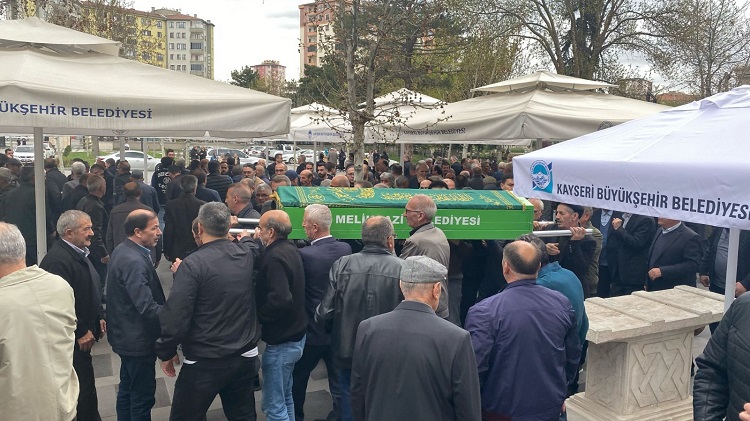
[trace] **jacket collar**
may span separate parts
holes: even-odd
[[[35,265],[33,265],[9,274],[1,278],[0,279],[0,287],[10,286],[16,284],[32,280],[41,276],[48,273]]]
[[[433,309],[426,304],[421,302],[410,300],[402,300],[398,305],[395,310],[402,310],[417,311],[434,315],[436,315]]]
[[[336,240],[334,237],[330,236],[326,237],[324,237],[317,240],[313,240],[315,241],[310,244],[312,245],[323,245],[329,243],[335,242]]]
[[[554,261],[556,262],[551,262],[544,266],[540,269],[538,274],[538,278],[540,278],[548,273],[557,271],[562,268],[561,267],[559,263],[559,262]]]
[[[524,280],[519,280],[514,282],[508,283],[504,289],[506,291],[512,288],[536,285],[536,279],[522,279]]]
[[[410,235],[414,235],[415,233],[424,231],[435,227],[434,226],[431,222],[428,222],[410,231]]]
[[[377,245],[372,244],[368,244],[363,246],[363,248],[360,253],[369,254],[385,254],[392,255],[392,253],[385,247]]]

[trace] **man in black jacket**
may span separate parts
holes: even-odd
[[[308,320],[306,339],[303,355],[294,367],[293,376],[293,393],[295,409],[295,420],[303,421],[305,396],[309,377],[321,359],[324,360],[328,374],[329,389],[334,402],[332,412],[328,415],[328,420],[338,420],[338,403],[340,399],[340,389],[333,360],[330,335],[325,331],[324,327],[314,321],[315,310],[320,303],[329,285],[329,272],[334,262],[340,258],[352,254],[351,246],[332,237],[330,233],[332,218],[330,209],[324,205],[314,204],[305,208],[302,225],[308,239],[312,241],[310,246],[300,249],[305,273],[305,310]]]
[[[357,329],[360,322],[368,318],[391,311],[404,299],[399,286],[399,279],[402,261],[394,255],[394,246],[395,236],[392,222],[387,217],[375,216],[366,220],[362,227],[362,240],[364,247],[361,252],[340,258],[333,264],[330,274],[330,282],[326,293],[316,311],[316,320],[320,322],[332,320],[332,331],[331,336],[332,348],[339,375],[341,394],[340,410],[342,421],[353,420],[350,395],[351,368]]]
[[[248,237],[235,244],[227,239],[231,215],[225,205],[213,202],[202,207],[197,218],[198,236],[202,245],[182,261],[176,271],[174,285],[169,298],[159,315],[162,333],[156,344],[157,355],[162,361],[162,369],[167,376],[175,377],[174,363],[180,363],[176,348],[181,343],[185,361],[175,387],[170,419],[179,420],[201,420],[217,394],[221,396],[224,412],[228,420],[255,420],[255,401],[253,389],[253,380],[257,373],[257,345],[260,335],[256,313],[252,274],[258,254],[258,245]]]
[[[227,190],[233,182],[230,176],[220,174],[220,162],[216,161],[210,161],[208,165],[209,174],[207,176],[206,187],[217,191],[222,201],[226,199]]]
[[[101,199],[104,195],[106,190],[105,179],[99,176],[90,175],[87,182],[87,187],[89,195],[81,199],[77,205],[76,209],[87,213],[91,219],[94,234],[91,241],[91,251],[89,258],[92,262],[98,273],[103,287],[106,282],[107,264],[110,257],[105,245],[106,231],[108,224],[108,214]]]
[[[75,333],[76,343],[73,352],[73,364],[79,380],[80,388],[77,409],[77,421],[100,420],[91,352],[94,342],[101,338],[107,330],[103,317],[99,276],[87,256],[93,233],[91,219],[83,211],[71,210],[62,214],[57,223],[58,239],[46,255],[39,266],[43,269],[65,279],[72,287],[75,299],[75,311],[77,322]]]
[[[649,291],[654,291],[670,289],[678,285],[696,286],[696,277],[702,255],[700,236],[693,231],[680,221],[666,218],[658,218],[659,227],[650,246],[646,288]]]
[[[738,420],[744,404],[750,401],[750,367],[747,362],[750,358],[750,294],[744,294],[735,300],[721,321],[702,354],[696,359],[697,371],[695,376],[693,394],[694,421],[728,420],[733,421]]]
[[[609,229],[611,233],[607,245],[607,258],[611,276],[611,296],[616,297],[630,294],[635,291],[642,291],[647,279],[648,265],[648,251],[656,229],[656,225],[652,217],[627,213],[623,213],[621,218],[617,217],[612,219]]]
[[[113,351],[119,356],[121,361],[119,386],[116,407],[118,420],[150,420],[150,412],[155,403],[155,364],[156,358],[155,343],[160,334],[158,314],[165,302],[163,290],[149,253],[149,248],[155,247],[161,234],[156,213],[148,210],[135,210],[125,219],[125,231],[128,238],[113,251],[108,270],[107,301],[108,338]]]
[[[262,358],[262,366],[264,382],[261,408],[269,420],[294,420],[294,406],[292,392],[292,367],[301,357],[305,343],[307,321],[304,309],[305,303],[305,285],[303,262],[297,247],[286,239],[293,229],[288,215],[280,210],[270,210],[261,216],[255,235],[260,239],[266,248],[260,259],[256,289],[258,318],[262,326],[262,339],[267,345]]]
[[[198,200],[195,196],[197,185],[197,177],[190,175],[184,175],[180,180],[182,193],[179,198],[172,200],[167,203],[165,214],[164,247],[164,254],[168,260],[173,261],[177,258],[184,259],[188,253],[197,247],[192,232],[192,222],[197,217],[199,209],[205,202]]]
[[[135,210],[139,209],[148,210],[154,210],[139,200],[142,193],[139,183],[133,182],[125,184],[123,188],[123,195],[127,200],[114,208],[110,215],[105,242],[107,249],[111,252],[120,244],[127,239],[124,224],[129,214]],[[156,267],[161,258],[161,249],[158,245],[156,248],[151,250],[151,255]]]
[[[46,172],[46,179],[54,183],[57,187],[59,193],[62,193],[63,188],[64,184],[68,181],[66,176],[59,171],[57,161],[55,158],[46,158],[44,161],[44,168]]]

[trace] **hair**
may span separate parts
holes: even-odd
[[[57,168],[57,160],[54,158],[47,158],[45,159],[44,160],[44,169],[50,169]]]
[[[199,221],[197,217],[192,221],[191,229],[194,235],[198,235],[199,231],[198,226]]]
[[[437,181],[432,181],[432,182],[428,188],[431,189],[438,189],[440,188],[449,189],[448,185],[443,181],[441,180],[435,180]]]
[[[525,234],[520,236],[515,240],[520,241],[524,241],[530,243],[539,249],[540,253],[540,263],[542,267],[550,263],[548,254],[546,250],[546,246],[544,242],[537,236],[533,234]]]
[[[174,159],[165,155],[160,160],[162,168],[167,168],[174,164]]]
[[[190,175],[184,175],[180,180],[180,187],[182,192],[191,194],[195,192],[197,187],[197,183],[198,181],[196,176]]]
[[[401,280],[400,286],[402,292],[404,296],[422,296],[429,293],[432,289],[435,283],[413,282],[409,282]],[[439,281],[435,281],[436,284]]]
[[[322,180],[320,184],[320,187],[330,187],[331,183],[331,180],[326,178],[327,179]]]
[[[179,158],[175,160],[175,165],[181,168],[182,169],[186,167],[186,162],[184,158]]]
[[[247,204],[252,200],[253,191],[248,186],[240,182],[232,184],[227,191],[231,190],[233,194],[239,198],[241,202]]]
[[[389,218],[382,216],[374,216],[366,219],[362,226],[362,242],[365,246],[369,244],[387,247],[387,240],[389,236],[393,235],[394,229],[392,222]]]
[[[291,232],[292,231],[292,227],[291,223],[280,219],[277,219],[272,216],[268,216],[265,229],[273,229],[276,235],[275,240],[286,240]]]
[[[212,174],[218,172],[221,164],[219,161],[209,161],[208,166],[209,174]]]
[[[190,174],[196,177],[198,186],[199,185],[204,185],[206,181],[206,173],[201,169],[197,169],[193,171]]]
[[[229,232],[231,212],[225,204],[218,202],[210,202],[201,206],[197,218],[198,222],[202,225],[205,232],[214,237],[225,237]]]
[[[68,210],[61,215],[57,221],[56,230],[58,234],[59,238],[63,238],[65,231],[69,229],[77,229],[82,219],[90,220],[90,216],[86,213],[82,211],[76,210]]]
[[[118,165],[119,169],[124,172],[130,172],[131,168],[131,167],[128,161],[120,161]]]
[[[234,165],[232,168],[232,174],[236,176],[241,175],[242,175],[242,167],[238,165]]]
[[[131,212],[126,218],[124,225],[125,230],[125,234],[129,237],[135,235],[135,229],[144,230],[147,228],[149,222],[158,217],[155,213],[149,210],[142,209],[138,209]]]
[[[545,207],[544,202],[543,200],[536,198],[529,198],[528,200],[532,205],[533,206],[535,202],[538,202],[541,206],[541,210],[543,211]]]
[[[290,178],[285,175],[283,175],[279,174],[272,177],[271,182],[274,183],[279,184],[277,185],[291,186],[291,182]]]
[[[174,149],[171,149],[169,148],[165,150],[165,156],[169,154],[169,153],[173,153],[175,152]]]
[[[12,178],[12,173],[9,169],[4,167],[0,167],[0,181],[2,181],[6,183],[7,184],[11,182]]]
[[[593,208],[589,206],[585,206],[587,207],[583,207],[583,214],[579,216],[581,217],[584,215],[589,215],[589,216],[593,214]]]
[[[72,175],[77,175],[79,176],[84,173],[86,168],[84,164],[81,162],[74,162],[71,166],[71,171]]]
[[[306,207],[304,213],[308,220],[313,223],[318,224],[322,231],[329,231],[332,223],[332,215],[330,210],[327,206],[320,204],[311,204]]]
[[[123,194],[126,198],[137,197],[141,196],[142,192],[140,185],[136,182],[130,182],[123,185]]]
[[[393,176],[399,176],[403,175],[403,168],[401,165],[397,164],[392,164],[390,167],[391,172],[395,175]]]
[[[373,187],[372,183],[366,180],[361,180],[354,183],[354,187],[363,188],[371,188]]]
[[[395,184],[397,188],[408,188],[409,184],[409,179],[405,176],[401,175],[395,178]]]
[[[256,193],[259,192],[266,192],[270,194],[272,191],[271,186],[265,183],[260,183],[256,188]]]
[[[326,164],[325,162],[326,171],[330,173],[331,173],[335,172],[336,168],[336,163],[332,162],[327,162]]]
[[[250,189],[250,190],[254,190],[255,188],[255,181],[251,178],[244,178],[240,180],[239,183],[244,185]]]
[[[79,178],[79,185],[84,185],[82,186],[87,187],[89,177],[94,175],[95,174],[87,173],[83,173]]]
[[[541,252],[538,247],[534,246],[536,252],[533,257],[529,260],[524,259],[524,258],[519,251],[519,242],[514,242],[505,246],[503,250],[503,261],[508,263],[511,269],[515,272],[522,275],[530,275],[532,276],[538,273],[541,261]]]
[[[251,168],[254,172],[255,170],[255,165],[248,163],[242,165],[241,169],[244,168]]]
[[[106,188],[106,183],[105,179],[101,176],[95,175],[89,175],[87,182],[87,188],[89,193],[93,193],[98,191],[102,188]]]
[[[181,173],[181,169],[179,166],[175,165],[170,165],[167,169],[168,173],[173,174],[179,174]]]
[[[188,166],[188,171],[190,171],[191,172],[201,168],[201,165],[200,160],[194,159],[195,160],[191,160],[189,165]]]
[[[107,169],[103,166],[105,165],[100,164],[96,163],[98,164],[94,164],[90,167],[90,171],[93,171],[94,169],[98,169],[102,171],[104,171]]]
[[[514,173],[509,172],[505,173],[504,171],[503,175],[500,180],[500,183],[503,184],[509,179],[514,179],[513,174]]]
[[[13,264],[21,261],[25,261],[26,253],[26,244],[23,236],[20,231],[15,225],[3,222],[0,222],[0,264]]]
[[[435,217],[437,211],[437,207],[433,199],[426,195],[422,194],[417,194],[412,197],[412,200],[417,199],[414,203],[418,209],[414,209],[424,213],[427,220],[430,221]]]
[[[105,161],[107,164],[107,165],[111,166],[116,164],[116,162],[114,158],[109,158]]]

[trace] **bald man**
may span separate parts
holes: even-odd
[[[262,214],[255,234],[266,248],[260,259],[256,292],[258,319],[261,325],[261,339],[267,344],[262,360],[264,383],[261,408],[268,419],[279,420],[293,420],[295,415],[292,392],[292,372],[295,363],[301,358],[306,339],[307,319],[304,309],[305,301],[304,267],[299,250],[287,239],[293,228],[288,215],[282,210],[270,210]]]
[[[531,243],[516,241],[504,247],[502,266],[504,276],[509,284],[503,291],[474,305],[468,312],[465,325],[472,337],[472,344],[477,360],[481,390],[483,419],[559,419],[567,394],[567,386],[573,379],[578,369],[581,347],[577,330],[576,315],[568,299],[561,293],[537,284],[536,280],[541,261],[541,251]],[[524,376],[507,376],[508,372],[523,372]],[[494,338],[505,338],[499,344]]]
[[[339,175],[334,177],[331,181],[331,183],[330,187],[351,187],[350,183],[349,178],[343,175]]]

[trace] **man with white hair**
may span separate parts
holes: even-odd
[[[57,232],[59,240],[55,242],[40,264],[41,268],[66,280],[73,289],[75,300],[75,309],[77,324],[75,331],[76,344],[73,350],[73,364],[80,383],[80,391],[77,408],[77,420],[100,420],[91,350],[95,342],[102,338],[106,331],[106,324],[103,318],[100,283],[99,277],[91,262],[87,257],[93,234],[91,218],[84,212],[70,209],[62,214],[57,223]]]
[[[74,162],[71,166],[71,172],[72,180],[67,182],[63,185],[62,194],[63,197],[67,196],[79,184],[79,180],[80,176],[86,172],[85,164],[81,162]]]
[[[303,409],[309,376],[315,368],[320,360],[324,360],[328,374],[329,387],[334,403],[333,410],[327,419],[338,419],[338,402],[340,398],[340,389],[333,361],[330,336],[321,325],[314,321],[315,308],[320,304],[329,284],[329,273],[332,266],[340,257],[351,255],[351,245],[336,240],[330,233],[332,221],[331,211],[326,205],[312,204],[305,208],[302,225],[307,237],[311,241],[311,245],[300,249],[305,273],[305,310],[308,320],[306,341],[301,359],[296,363],[293,373],[293,394],[296,420],[304,420]]]
[[[73,291],[66,281],[35,266],[26,267],[26,246],[23,236],[15,225],[0,222],[0,368],[0,407],[3,420],[34,420],[69,421],[75,418],[79,389],[78,378],[74,370],[71,352],[75,344],[76,317],[75,310],[76,303]]]

